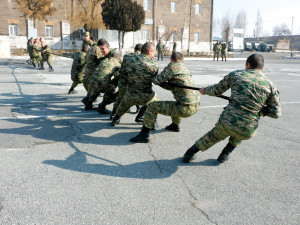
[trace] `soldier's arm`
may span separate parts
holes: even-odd
[[[227,75],[217,84],[203,88],[202,91],[206,94],[212,96],[218,96],[222,94],[230,88],[231,88],[232,84],[233,81],[232,76],[234,76],[234,72],[231,73]],[[203,94],[202,92],[200,93]]]
[[[261,115],[263,116],[267,116],[276,119],[281,115],[281,107],[279,93],[276,89],[277,88],[272,88],[272,89],[271,93],[266,102],[266,106],[263,107],[261,111]]]

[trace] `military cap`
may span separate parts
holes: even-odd
[[[89,37],[90,33],[88,32],[84,32],[83,36],[84,34],[84,36],[88,35]]]

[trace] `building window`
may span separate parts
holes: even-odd
[[[170,37],[170,41],[175,41],[176,39],[176,33],[174,32],[172,32]]]
[[[195,14],[200,14],[201,10],[201,5],[200,4],[196,4],[195,7]]]
[[[142,40],[146,42],[149,41],[150,37],[150,33],[149,30],[143,30],[142,33]]]
[[[18,34],[18,25],[16,24],[10,24],[9,27],[9,36],[17,36]]]
[[[199,32],[195,32],[194,35],[194,42],[200,42],[200,33]]]
[[[172,1],[174,2],[171,2],[171,12],[176,12],[176,2]]]
[[[53,26],[46,26],[45,29],[45,37],[53,37]]]
[[[144,0],[143,3],[144,10],[150,10],[150,0]]]

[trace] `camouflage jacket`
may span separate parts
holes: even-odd
[[[77,52],[74,54],[71,72],[71,75],[77,75],[82,74],[86,64],[86,55],[87,55],[86,53],[81,51],[82,52]]]
[[[43,48],[42,46],[40,52],[41,50],[41,56],[44,58],[48,58],[51,54],[52,52],[49,46],[47,45],[46,44]],[[42,51],[46,50],[45,51],[45,52]]]
[[[223,45],[219,44],[216,43],[213,48],[213,51],[216,52],[220,52],[222,48],[222,46]]]
[[[195,84],[190,73],[182,61],[174,63],[170,63],[167,67],[165,67],[163,71],[155,77],[153,79],[153,83],[157,85],[159,85],[164,88],[172,91],[174,97],[178,103],[183,105],[190,104],[199,103],[200,101],[200,96],[199,91],[182,88],[174,87],[167,85],[162,84],[163,82],[167,82],[172,84],[190,86],[195,86]]]
[[[83,48],[87,45],[89,45],[91,48],[94,43],[94,41],[90,40],[92,39],[87,40],[89,41],[83,40],[82,47]]]
[[[95,72],[100,62],[100,58],[102,57],[102,54],[99,47],[97,45],[93,45],[89,50],[86,57],[86,66],[84,72],[84,73],[86,76],[90,76],[93,72]]]
[[[32,45],[32,50],[31,48],[32,55],[35,59],[36,58],[40,57],[40,55],[39,51],[36,46]]]
[[[121,65],[117,59],[113,57],[109,58],[105,58],[104,60],[102,60],[97,69],[92,75],[90,79],[90,82],[100,87],[104,87],[112,83],[111,80],[111,79],[114,74],[115,73],[112,73],[115,67],[120,67]]]
[[[147,102],[153,98],[155,94],[153,90],[152,89],[152,78],[156,76],[158,72],[158,63],[149,59],[145,54],[139,54],[141,55],[136,55],[127,60],[128,82],[127,90],[126,93],[133,99]]]
[[[158,43],[156,46],[156,50],[159,51],[163,51],[164,47],[163,43]]]
[[[136,52],[130,53],[125,55],[123,59],[123,60],[119,74],[118,88],[127,88],[128,76],[128,72],[126,66],[127,68],[128,61],[130,58],[136,55],[138,55],[141,53],[138,51]]]
[[[220,117],[220,121],[224,123],[238,134],[246,136],[253,134],[258,127],[258,123],[263,107],[267,109],[265,115],[274,118],[278,118],[281,114],[281,108],[280,104],[279,93],[273,83],[265,76],[263,74],[261,70],[250,69],[248,70],[242,70],[231,72],[222,80],[217,84],[204,88],[204,90],[208,95],[215,96],[220,95],[230,88],[231,90],[230,102],[226,107]]]

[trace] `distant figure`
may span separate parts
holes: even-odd
[[[177,44],[175,40],[174,40],[172,52],[172,54],[176,52],[177,52]]]
[[[43,42],[41,44],[41,54],[42,58],[40,64],[40,68],[38,68],[44,70],[44,62],[46,61],[49,67],[49,72],[55,71],[54,70],[52,66],[52,58],[53,60],[52,52],[49,46],[47,45]]]
[[[91,40],[90,37],[90,33],[89,32],[85,32],[83,36],[84,39],[82,45],[82,49],[87,45],[89,45],[91,47],[94,43],[95,42]]]
[[[217,56],[217,62],[221,51],[222,46],[221,45],[219,42],[220,41],[217,41],[213,48],[214,56],[213,61],[215,61],[215,57]]]
[[[161,57],[162,62],[163,60],[163,54],[164,46],[161,40],[159,40],[159,42],[156,46],[156,48],[158,56],[158,62]]]
[[[222,47],[221,52],[222,60],[222,62],[224,57],[226,62],[227,50],[227,46],[225,42],[223,41],[221,45]]]

